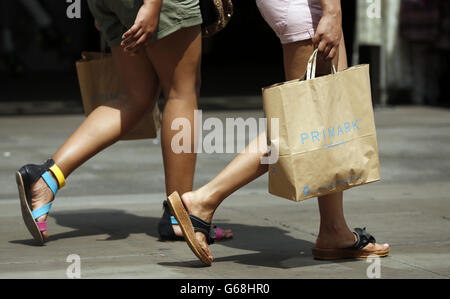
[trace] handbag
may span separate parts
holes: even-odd
[[[200,0],[200,8],[203,21],[202,28],[202,34],[204,38],[210,37],[214,35],[225,28],[230,20],[233,14],[233,4],[231,0]]]

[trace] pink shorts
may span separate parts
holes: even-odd
[[[322,15],[322,9],[319,0],[256,0],[256,3],[262,15],[266,21],[275,32],[280,39],[282,44],[285,44],[310,39],[314,37],[315,31]]]

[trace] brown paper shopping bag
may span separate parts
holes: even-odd
[[[377,142],[371,95],[371,91],[368,65],[355,66],[344,71],[336,73],[334,66],[332,75],[315,78],[317,51],[315,51],[310,60],[305,80],[297,80],[279,84],[263,89],[264,107],[269,125],[274,118],[279,120],[279,130],[274,130],[269,126],[268,137],[271,147],[279,153],[278,161],[269,166],[269,193],[295,201],[301,201],[305,199],[324,195],[380,180],[380,172]]]
[[[119,86],[119,77],[117,72],[111,55],[101,52],[83,52],[81,60],[76,62],[76,66],[85,114],[89,115],[94,109],[110,100],[119,96],[120,89]],[[156,104],[132,130],[121,138],[123,140],[128,140],[152,138],[156,138],[158,129],[160,128],[160,112]]]

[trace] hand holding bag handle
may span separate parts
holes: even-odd
[[[317,63],[318,49],[315,49],[315,50],[311,56],[308,63],[307,70],[306,80],[311,80],[316,78],[316,69]],[[337,72],[334,64],[332,60],[331,62],[331,74],[336,74]]]

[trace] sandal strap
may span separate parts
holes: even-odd
[[[357,236],[357,240],[356,242],[351,248],[353,249],[360,250],[367,246],[367,245],[371,243],[375,244],[376,242],[375,238],[369,233],[366,230],[366,228],[360,229],[362,228],[355,228],[355,232],[353,233]]]
[[[41,221],[43,222],[36,222],[36,223],[38,227],[40,232],[45,231],[47,231],[47,222],[45,221]]]
[[[171,241],[180,241],[185,239],[182,237],[176,236],[172,226],[170,209],[167,201],[163,201],[163,207],[164,211],[162,217],[159,222],[158,225],[158,231],[160,239],[161,240],[166,241],[164,240]]]
[[[216,237],[215,235],[215,240],[221,240],[224,236],[224,234],[223,229],[222,229],[219,227],[215,227],[215,231]]]
[[[37,209],[32,211],[33,218],[36,220],[37,219],[49,213],[53,203],[53,201]]]
[[[224,237],[223,230],[215,225],[213,227],[212,225],[211,231],[209,234],[214,241],[216,240],[220,240]],[[179,225],[179,223],[174,216],[171,216],[171,224],[174,225]]]
[[[45,182],[51,190],[53,194],[54,197],[59,189],[59,187],[56,181],[55,180],[48,171],[41,176]]]
[[[189,215],[190,218],[195,232],[199,232],[204,233],[207,239],[207,243],[209,244],[213,244],[215,240],[216,231],[212,224],[205,221],[195,216],[191,215]]]
[[[199,231],[203,233],[208,236],[208,244],[213,244],[216,239],[220,239],[223,237],[223,233],[218,233],[217,230],[224,231],[214,225],[213,227],[210,223],[208,223],[197,217],[192,215],[189,215],[193,217],[191,217],[191,221],[193,224],[195,230],[194,221],[198,221],[197,226],[198,231]],[[170,214],[170,209],[166,200],[163,203],[164,212]],[[174,216],[170,216],[170,224],[173,225],[179,225],[179,223]],[[202,231],[200,229],[200,225],[204,230]],[[220,237],[216,236],[220,234]],[[209,233],[207,230],[210,229]],[[174,233],[173,234],[175,237]]]
[[[41,177],[42,177],[44,181],[48,186],[51,190],[53,194],[53,198],[51,202],[37,209],[32,211],[33,219],[37,219],[49,213],[53,203],[55,195],[59,189],[57,182],[55,180],[49,172],[50,171],[46,171]]]
[[[59,189],[63,188],[66,184],[65,177],[63,173],[60,169],[56,164],[53,164],[49,169],[54,175],[56,177],[59,187]]]

